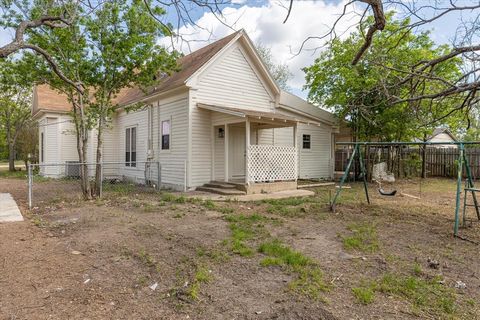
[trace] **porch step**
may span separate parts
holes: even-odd
[[[236,189],[236,186],[233,184],[222,182],[212,181],[212,182],[204,184],[204,187],[216,188],[225,189]]]
[[[224,195],[245,195],[246,193],[245,191],[241,191],[235,188],[236,187],[232,188],[228,187],[229,188],[223,188],[204,186],[200,186],[202,187],[197,187],[196,190],[219,194]]]

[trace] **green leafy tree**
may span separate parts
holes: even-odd
[[[392,141],[409,140],[415,137],[422,137],[432,132],[435,126],[446,123],[460,102],[453,97],[440,102],[426,101],[396,102],[406,92],[416,91],[420,94],[427,94],[436,90],[439,83],[427,79],[421,83],[401,82],[405,75],[404,66],[410,66],[424,60],[433,59],[448,52],[448,46],[436,46],[429,36],[428,32],[415,33],[411,31],[404,31],[411,21],[396,21],[392,19],[393,13],[388,13],[387,18],[388,23],[384,30],[373,39],[374,43],[357,64],[352,66],[351,62],[363,44],[365,31],[371,23],[370,19],[359,26],[357,30],[345,39],[333,39],[329,50],[325,50],[315,61],[313,65],[304,69],[306,73],[306,87],[309,91],[309,99],[313,102],[331,108],[340,119],[348,121],[357,140],[369,140]],[[459,76],[460,59],[453,59],[432,69],[431,76],[448,80]]]
[[[273,61],[273,56],[271,52],[271,48],[265,46],[261,44],[257,44],[256,47],[258,53],[268,69],[274,79],[277,83],[280,88],[287,91],[290,91],[290,87],[288,85],[288,81],[292,79],[293,76],[287,64],[278,64]]]
[[[156,76],[169,73],[176,68],[176,53],[167,52],[165,48],[157,45],[158,38],[169,32],[165,25],[160,23],[151,15],[152,10],[157,16],[166,13],[159,7],[154,7],[150,1],[111,0],[100,4],[90,15],[80,14],[81,18],[74,21],[64,28],[54,28],[46,29],[42,32],[31,32],[28,41],[48,51],[64,75],[74,83],[73,85],[50,71],[50,65],[43,59],[31,54],[25,55],[24,67],[34,71],[32,77],[34,81],[47,83],[59,92],[67,96],[73,108],[71,113],[77,134],[77,149],[80,162],[85,164],[91,129],[95,131],[97,140],[96,159],[97,165],[102,161],[102,150],[104,131],[108,125],[114,110],[118,108],[115,99],[122,89],[134,86],[146,87],[155,81]],[[89,198],[97,196],[99,192],[101,174],[99,164],[96,169],[95,182],[89,185],[87,165],[82,165],[80,172],[84,197]]]
[[[15,171],[16,148],[22,128],[24,128],[31,118],[31,112],[30,108],[31,100],[31,86],[25,83],[17,73],[16,63],[4,59],[0,64],[0,122],[2,137],[6,143],[8,154],[9,171]]]

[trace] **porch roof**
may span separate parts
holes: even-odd
[[[320,126],[320,123],[309,119],[304,117],[293,117],[289,115],[279,112],[263,112],[244,109],[235,108],[223,106],[213,105],[209,104],[197,103],[197,107],[208,110],[219,112],[244,118],[248,117],[255,118],[262,120],[276,121],[284,123],[286,122],[311,124]]]

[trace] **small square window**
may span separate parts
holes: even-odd
[[[303,137],[302,143],[303,149],[311,149],[311,135],[307,134],[304,134]]]

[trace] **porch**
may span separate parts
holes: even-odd
[[[201,107],[212,111],[212,171],[211,181],[215,181],[235,185],[237,189],[244,191],[248,194],[259,193],[268,193],[286,190],[297,189],[298,165],[297,119],[282,114],[257,112],[220,107],[202,105]]]

